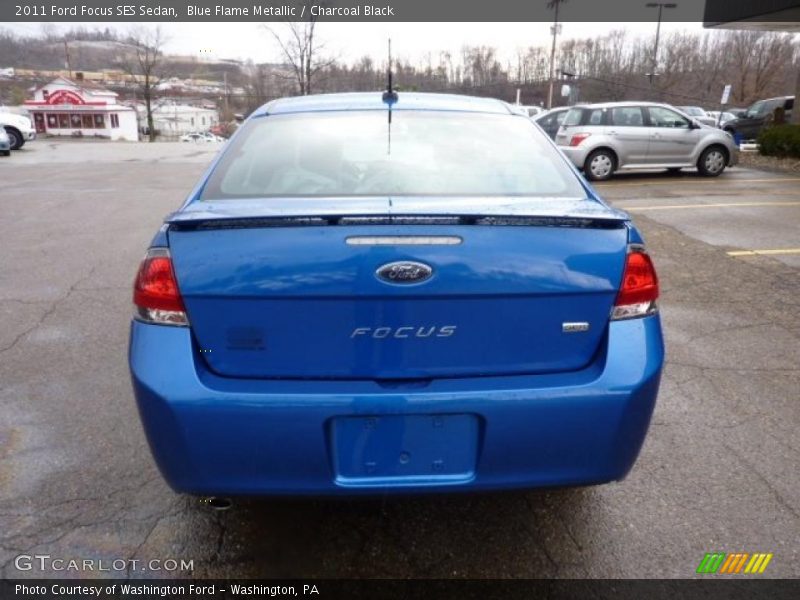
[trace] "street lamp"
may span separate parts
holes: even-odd
[[[644,5],[648,8],[658,8],[658,19],[655,43],[653,54],[651,71],[648,75],[650,85],[652,86],[656,69],[658,46],[659,45],[660,29],[662,18],[662,12],[664,8],[672,9],[677,7],[677,3],[649,2]]]
[[[550,57],[549,78],[549,85],[547,105],[548,109],[552,108],[553,91],[554,83],[554,72],[556,45],[557,36],[561,31],[561,25],[558,20],[559,14],[559,6],[567,0],[549,0],[547,7],[554,10],[554,22],[550,29],[552,37],[552,45]]]

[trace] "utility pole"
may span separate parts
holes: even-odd
[[[561,27],[558,20],[559,5],[566,0],[551,0],[548,4],[548,8],[554,8],[554,22],[551,31],[553,37],[550,57],[549,78],[549,86],[547,106],[548,109],[552,108],[553,93],[554,85],[554,70],[555,56],[557,36]]]
[[[65,63],[65,68],[68,72],[68,75],[71,80],[72,74],[70,58],[67,39],[64,40]]]
[[[658,50],[660,35],[660,29],[662,18],[662,12],[664,8],[672,9],[677,7],[677,3],[649,2],[645,6],[648,8],[658,8],[658,17],[656,35],[650,73],[648,74],[650,86],[653,85],[656,72]]]
[[[227,71],[223,71],[224,83],[224,111],[227,118],[229,111],[228,90],[227,77]]]

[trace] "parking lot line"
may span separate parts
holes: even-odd
[[[623,187],[631,187],[657,185],[668,185],[672,186],[677,185],[714,184],[719,185],[720,181],[711,177],[710,179],[694,179],[682,181],[674,179],[649,180],[609,183],[597,183],[593,185],[598,188]],[[793,182],[800,181],[800,178],[769,178],[747,179],[725,179],[723,183],[766,183]]]
[[[784,202],[752,202],[730,203],[687,204],[673,205],[638,206],[634,207],[619,207],[626,211],[643,211],[687,209],[706,208],[744,207],[771,206],[800,206],[800,201],[788,201]]]
[[[800,248],[788,248],[784,249],[772,249],[754,250],[732,251],[726,252],[730,256],[736,257],[743,256],[770,255],[785,255],[800,254]]]

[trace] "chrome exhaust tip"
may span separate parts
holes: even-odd
[[[233,502],[230,498],[210,496],[211,497],[204,497],[201,501],[204,505],[210,508],[215,511],[224,511],[228,510],[233,507]]]

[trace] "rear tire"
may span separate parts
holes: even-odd
[[[707,177],[714,177],[718,176],[724,171],[728,161],[727,151],[720,146],[711,146],[702,152],[698,160],[697,167],[700,174]]]
[[[599,149],[590,153],[584,164],[584,173],[586,178],[592,181],[604,181],[610,179],[616,169],[617,158],[612,151],[605,149]]]
[[[11,150],[18,150],[24,146],[25,141],[20,132],[10,127],[5,128],[7,134],[10,139],[11,146]]]

